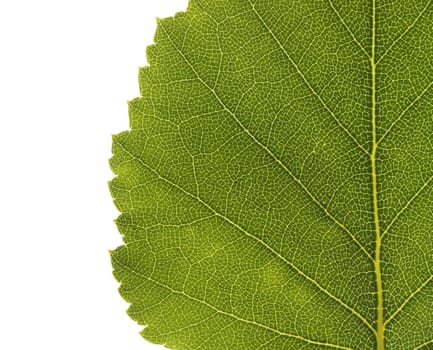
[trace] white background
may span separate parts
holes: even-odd
[[[138,333],[140,329],[125,313],[127,306],[117,292],[118,285],[112,276],[108,251],[121,244],[121,239],[112,220],[118,215],[108,191],[107,181],[113,177],[107,163],[111,153],[111,135],[128,128],[126,101],[138,96],[137,68],[146,64],[145,47],[152,42],[155,26],[155,17],[166,17],[186,8],[186,0],[130,0],[116,1],[77,0],[73,1],[49,0],[0,0],[0,283],[0,349],[8,350],[23,349],[63,350],[162,349],[143,340]]]

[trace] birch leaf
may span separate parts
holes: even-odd
[[[433,5],[431,0],[191,0],[187,11],[159,21],[154,44],[147,49],[149,65],[140,70],[139,81],[142,96],[129,102],[130,129],[113,137],[112,169],[116,176],[109,185],[116,205],[122,214],[116,221],[125,243],[111,254],[115,276],[121,282],[120,293],[130,304],[128,315],[144,327],[142,337],[173,349],[197,350],[234,349],[378,349],[433,349]]]

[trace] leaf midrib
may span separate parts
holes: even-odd
[[[372,136],[371,167],[372,189],[373,212],[375,231],[375,251],[374,270],[376,278],[377,307],[376,310],[377,314],[376,327],[376,344],[377,350],[384,350],[384,321],[383,298],[381,263],[381,249],[382,237],[380,225],[378,202],[377,179],[376,156],[377,149],[376,114],[377,107],[376,92],[376,66],[377,64],[375,60],[376,48],[376,0],[372,0],[372,24],[371,61],[371,92],[372,96],[371,101],[371,120]]]

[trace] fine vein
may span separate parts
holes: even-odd
[[[419,189],[407,202],[400,210],[391,221],[389,225],[387,226],[382,234],[382,238],[387,234],[392,226],[402,214],[410,205],[423,191],[429,184],[433,179],[433,174]]]
[[[414,348],[413,350],[420,350],[426,346],[430,344],[433,344],[433,339],[430,340]]]
[[[427,92],[433,84],[432,80],[427,86],[411,103],[407,106],[390,126],[383,134],[377,143],[378,144],[382,142],[388,134],[394,127],[404,116]]]
[[[331,7],[339,19],[340,21],[351,36],[353,40],[360,48],[366,56],[370,59],[371,59],[370,54],[369,54],[358,40],[351,29],[350,28],[346,23],[343,18],[337,10],[331,1],[332,0],[328,0],[329,3]]]
[[[377,60],[376,64],[378,64],[401,39],[413,28],[420,18],[421,18],[428,8],[432,3],[433,0],[430,0],[419,14],[415,19],[397,39],[392,43],[381,57]]]
[[[401,312],[407,303],[411,300],[433,279],[433,275],[431,275],[428,279],[421,284],[417,289],[412,292],[400,306],[384,323],[384,327]]]

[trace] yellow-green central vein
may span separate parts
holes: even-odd
[[[376,1],[372,0],[372,47],[371,58],[372,102],[371,112],[372,134],[372,150],[370,158],[371,160],[371,168],[373,201],[373,205],[375,232],[375,257],[374,264],[376,280],[377,296],[377,308],[376,331],[376,338],[377,350],[384,350],[384,327],[383,304],[383,295],[381,269],[381,234],[379,217],[378,202],[377,180],[376,157],[378,144],[377,143],[376,116],[376,70],[375,51],[376,29]]]

